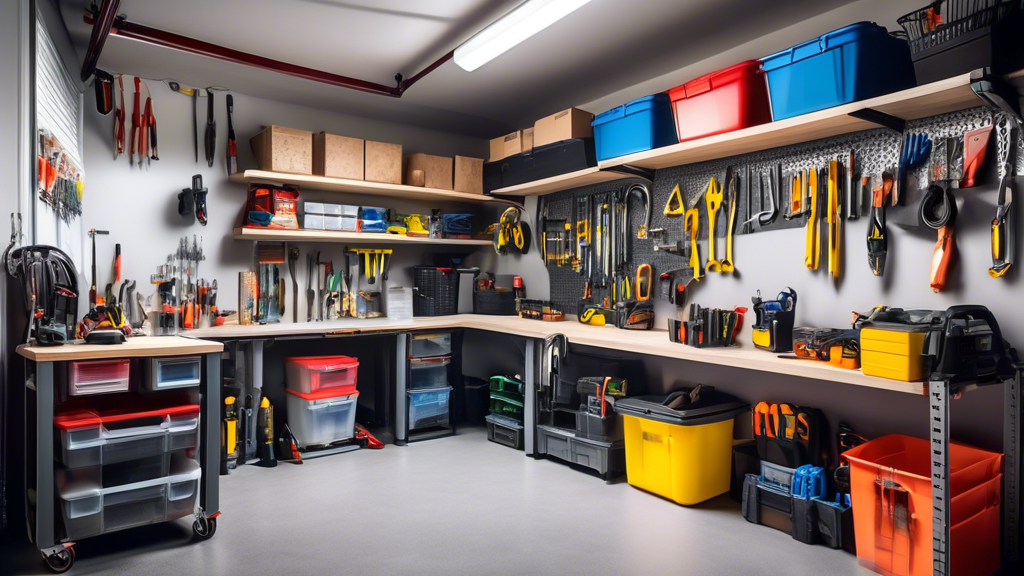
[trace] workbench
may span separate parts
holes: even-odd
[[[256,342],[272,339],[343,337],[378,334],[396,334],[396,367],[408,366],[405,334],[450,329],[479,330],[526,338],[525,361],[525,453],[534,456],[535,444],[537,390],[548,369],[544,361],[546,340],[556,335],[564,335],[573,346],[582,346],[717,365],[818,380],[829,385],[842,384],[927,396],[931,417],[929,428],[933,449],[932,462],[934,522],[933,550],[936,574],[945,574],[950,515],[945,495],[949,493],[949,447],[950,400],[975,386],[969,383],[953,384],[947,381],[905,382],[869,376],[858,370],[846,370],[821,362],[779,358],[776,354],[754,348],[747,342],[728,348],[697,348],[670,342],[667,330],[626,331],[610,326],[589,326],[570,319],[560,322],[546,322],[515,317],[465,314],[397,321],[384,318],[308,323],[240,326],[232,325],[190,331],[190,336],[222,340],[250,340]],[[1003,547],[1004,563],[1018,561],[1019,538],[1021,439],[1019,425],[1020,411],[1021,367],[1016,378],[1004,383],[1004,422]],[[404,445],[406,370],[398,369],[396,383],[396,443]],[[262,366],[261,346],[253,345],[253,368]]]
[[[54,420],[57,389],[64,382],[56,382],[54,377],[56,364],[86,360],[203,356],[200,411],[199,464],[202,472],[198,503],[195,513],[197,535],[212,535],[219,512],[218,484],[220,455],[220,375],[222,343],[193,338],[175,337],[137,337],[119,345],[95,345],[75,343],[52,347],[21,345],[16,350],[26,361],[26,423],[34,422],[34,430],[25,430],[26,442],[33,444],[32,448],[26,448],[26,477],[35,477],[35,482],[26,486],[26,508],[28,512],[30,537],[54,570],[74,561],[73,543],[56,541],[56,506]],[[29,407],[34,393],[34,418],[29,418]],[[30,454],[34,459],[34,468],[29,464]]]

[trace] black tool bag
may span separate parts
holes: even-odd
[[[944,324],[928,333],[925,343],[925,350],[930,359],[932,369],[930,380],[949,380],[955,383],[972,383],[983,384],[996,383],[1013,378],[1019,361],[1016,350],[1004,340],[997,322],[992,313],[984,306],[961,305],[949,308],[944,315]]]
[[[22,305],[13,312],[21,312],[24,316],[11,318],[11,325],[22,328],[22,342],[32,338],[39,346],[50,346],[61,345],[73,339],[78,310],[78,295],[77,272],[69,256],[57,248],[45,245],[34,245],[21,247],[11,247],[3,254],[3,263],[8,274],[12,280],[11,284],[21,289],[12,291],[12,296]]]
[[[827,459],[827,444],[828,424],[823,412],[817,408],[799,407],[789,404],[775,404],[782,413],[781,407],[786,406],[792,414],[779,417],[784,418],[787,424],[780,424],[780,431],[773,436],[757,427],[757,417],[754,418],[754,435],[760,460],[794,469],[807,464],[824,467]],[[784,433],[788,429],[793,429],[795,434],[790,438]]]

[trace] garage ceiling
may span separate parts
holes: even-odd
[[[832,9],[848,1],[823,2],[819,0],[595,0],[471,74],[449,61],[408,90],[401,99],[367,94],[111,36],[98,63],[101,69],[153,78],[170,78],[191,86],[223,86],[242,93],[351,114],[390,120],[480,137],[491,137],[531,124],[538,117],[568,106],[589,102],[642,81],[676,70],[712,54]],[[177,0],[122,0],[119,11],[130,21],[282,61],[384,84],[393,85],[395,73],[410,76],[522,2],[514,0]],[[62,0],[61,12],[81,59],[92,28],[81,19],[92,0]]]

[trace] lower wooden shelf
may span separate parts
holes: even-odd
[[[474,248],[492,245],[492,241],[485,239],[442,239],[406,236],[391,234],[312,230],[261,229],[257,228],[238,227],[233,230],[233,237],[238,240],[291,242],[328,243],[371,244],[414,244],[460,246]]]

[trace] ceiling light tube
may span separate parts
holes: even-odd
[[[473,71],[493,59],[561,19],[589,2],[591,0],[528,0],[474,36],[457,48],[454,53],[454,59],[457,65],[467,71]]]

